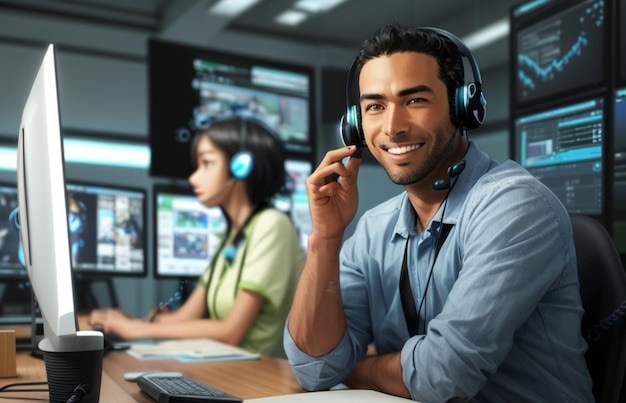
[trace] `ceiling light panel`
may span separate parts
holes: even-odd
[[[228,17],[233,17],[238,15],[242,13],[260,1],[261,0],[220,0],[210,7],[209,6],[208,12],[211,14]]]
[[[275,18],[275,22],[279,23],[284,25],[295,26],[301,23],[309,17],[307,13],[295,10],[286,10]]]
[[[297,0],[294,6],[298,9],[311,13],[315,13],[324,12],[329,10],[343,3],[348,0]]]

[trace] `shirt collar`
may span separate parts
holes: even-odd
[[[486,172],[498,163],[493,160],[470,140],[470,146],[465,157],[466,164],[465,168],[457,178],[452,180],[452,188],[448,196],[435,215],[428,229],[438,228],[442,221],[442,215],[444,213],[443,222],[455,225],[458,221],[461,209],[470,191],[479,178],[483,176]],[[417,217],[406,192],[403,192],[400,202],[398,220],[395,227],[394,236],[399,236],[405,238],[419,234],[415,225]]]

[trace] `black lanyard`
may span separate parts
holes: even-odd
[[[405,246],[400,279],[399,286],[405,319],[407,324],[407,328],[411,337],[418,333],[419,319],[418,311],[416,307],[411,288],[408,272],[408,248],[410,237],[408,237]],[[428,278],[420,303],[419,310],[421,310],[431,278],[433,270],[437,257],[442,246],[449,234],[454,224],[448,224],[442,223],[442,227],[438,236],[433,262],[428,274]]]

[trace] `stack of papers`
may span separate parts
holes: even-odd
[[[184,362],[228,361],[241,360],[253,360],[261,358],[259,354],[252,353],[237,347],[221,342],[204,338],[197,339],[157,340],[149,342],[144,341],[133,343],[129,343],[130,347],[127,351],[127,353],[141,360],[168,359],[175,359]]]

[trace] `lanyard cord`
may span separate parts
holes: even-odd
[[[219,247],[211,260],[210,266],[210,272],[205,291],[205,304],[209,299],[209,292],[215,273],[215,267],[219,256],[226,247],[226,243],[229,237],[224,237]],[[233,241],[230,246],[234,246],[235,250],[237,249],[244,237],[244,231],[254,216],[269,206],[264,203],[262,203],[254,209],[252,213],[247,218],[244,223],[234,236]],[[238,269],[238,274],[233,293],[234,297],[237,295],[238,287],[241,278],[247,252],[248,244],[246,241],[243,252],[241,262]],[[213,299],[213,307],[216,310],[216,303],[218,291],[221,283],[216,286],[216,288]],[[206,318],[211,318],[209,305],[207,306],[206,313]],[[230,232],[230,220],[228,219],[228,228],[226,233]],[[219,319],[216,311],[216,318],[214,319]]]
[[[428,274],[427,282],[420,301],[419,309],[416,309],[415,303],[412,292],[408,272],[408,248],[410,241],[410,235],[407,239],[405,246],[400,279],[400,291],[404,314],[410,336],[418,335],[419,329],[419,312],[421,312],[431,280],[434,268],[440,250],[451,230],[454,224],[447,224],[442,222],[442,226],[438,234],[434,258]]]

